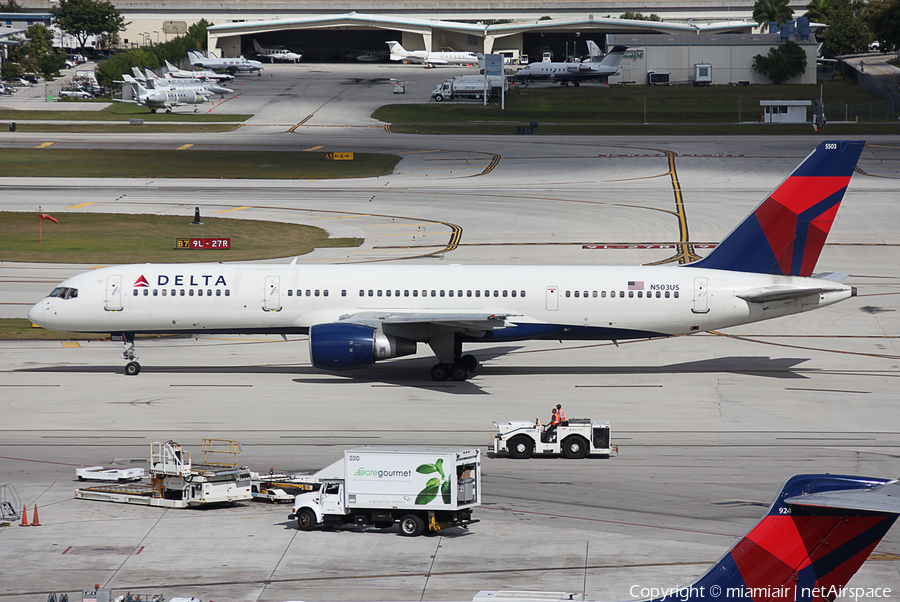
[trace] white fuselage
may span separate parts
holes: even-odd
[[[469,341],[556,339],[620,340],[702,332],[816,309],[851,297],[850,286],[826,280],[683,267],[501,266],[326,266],[199,263],[195,264],[138,264],[100,268],[69,278],[58,287],[77,290],[77,296],[49,296],[34,305],[27,315],[35,324],[55,330],[80,332],[305,333],[313,325],[342,321],[357,313],[406,314],[488,313],[508,316],[505,327],[463,339]],[[747,302],[737,296],[775,289],[809,288],[825,291],[796,298],[762,303]]]

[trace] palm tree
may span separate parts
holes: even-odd
[[[830,7],[830,0],[811,0],[806,6],[808,12],[804,15],[812,22],[827,23],[827,17]]]
[[[754,21],[758,23],[762,29],[769,21],[775,21],[782,24],[791,19],[794,11],[788,5],[788,0],[756,0],[752,17]]]

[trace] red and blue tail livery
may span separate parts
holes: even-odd
[[[900,481],[885,479],[831,475],[798,475],[787,480],[766,514],[720,561],[691,585],[673,589],[652,602],[829,602],[855,593],[846,588],[849,581],[894,523],[900,510]]]
[[[822,143],[734,230],[705,258],[690,265],[694,267],[777,275],[808,276],[812,274],[865,143],[861,141],[830,141]]]

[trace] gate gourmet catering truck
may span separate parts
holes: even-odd
[[[473,522],[471,510],[481,502],[481,456],[478,448],[410,447],[369,446],[345,451],[344,458],[313,475],[310,480],[320,484],[319,490],[298,494],[290,518],[297,519],[299,529],[309,531],[318,526],[373,526],[377,528],[388,528],[399,522],[401,536],[413,536],[454,526],[466,527]]]

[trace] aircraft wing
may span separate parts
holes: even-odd
[[[823,493],[805,494],[784,499],[784,504],[830,508],[836,508],[900,514],[900,482],[895,480],[879,485],[875,485],[871,489],[839,490]]]
[[[340,321],[377,327],[386,326],[393,331],[419,329],[430,326],[442,327],[458,332],[464,332],[477,335],[484,332],[508,327],[507,320],[512,314],[466,313],[462,312],[456,313],[359,312],[342,317]]]
[[[817,288],[764,289],[754,292],[737,295],[740,298],[746,301],[754,303],[761,303],[793,299],[811,295],[816,295],[827,292],[834,292],[841,289],[831,288],[815,287]]]
[[[447,60],[442,58],[438,58],[430,57],[424,62],[426,62],[430,64],[441,65],[445,65],[449,64]]]

